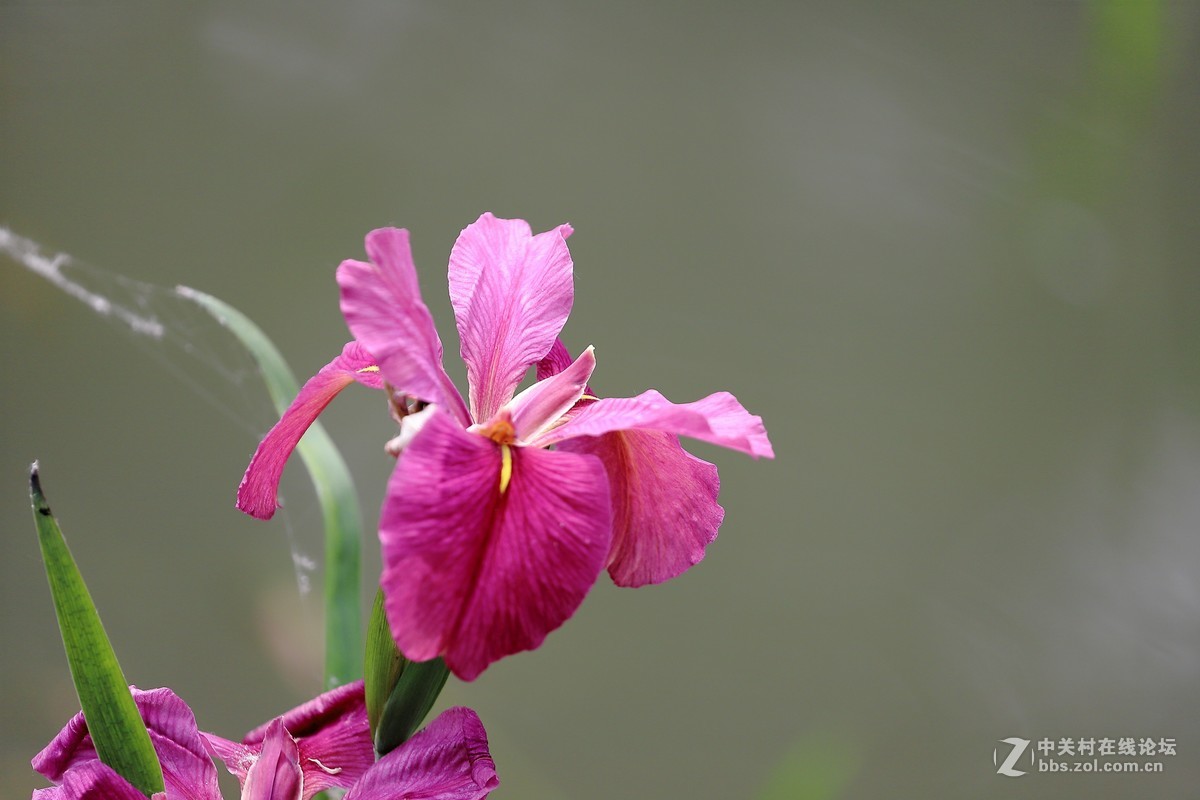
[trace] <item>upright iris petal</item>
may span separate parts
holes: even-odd
[[[526,443],[547,432],[552,427],[564,421],[564,415],[575,406],[587,390],[587,383],[596,365],[593,350],[589,346],[582,355],[561,372],[535,384],[514,398],[507,406],[511,414],[515,435]]]
[[[573,614],[603,568],[622,586],[636,586],[668,580],[700,560],[722,521],[716,468],[684,452],[677,437],[688,436],[764,458],[774,455],[761,419],[748,413],[731,394],[720,392],[692,403],[674,404],[652,389],[634,398],[597,398],[587,386],[597,362],[590,347],[573,362],[558,338],[573,305],[573,264],[565,240],[573,231],[567,224],[534,236],[527,222],[484,215],[461,232],[449,259],[449,287],[469,383],[468,404],[451,384],[442,366],[442,346],[418,289],[406,231],[386,228],[367,235],[369,262],[345,261],[337,271],[342,310],[365,359],[373,357],[383,386],[430,407],[403,419],[401,435],[389,440],[388,452],[398,456],[380,516],[385,606],[396,641],[407,658],[420,661],[443,655],[453,673],[469,681],[502,656],[533,648]],[[282,465],[317,404],[299,399],[259,448],[242,484],[254,488],[238,506],[258,517],[274,495]],[[336,373],[333,363],[314,378],[313,398],[324,398],[365,372]],[[538,380],[518,395],[515,389],[535,364]]]
[[[451,252],[449,271],[450,295],[461,340],[461,354],[467,366],[471,412],[478,423],[489,419],[508,401],[528,369],[549,351],[570,314],[573,302],[573,264],[564,238],[572,232],[568,225],[534,236],[525,220],[501,220],[486,212],[460,235]]]
[[[376,358],[383,374],[397,391],[446,408],[464,425],[469,424],[469,417],[456,388],[446,374],[442,364],[443,349],[431,316],[420,295],[407,232],[401,229],[379,229],[368,234],[365,245],[371,262],[345,260],[337,269],[337,278],[341,291],[341,308],[351,330],[358,342]]]
[[[305,800],[313,794],[304,795],[304,774],[301,764],[301,757],[298,743],[284,727],[281,719],[276,719],[271,723],[258,756],[248,769],[243,784],[242,800]]]

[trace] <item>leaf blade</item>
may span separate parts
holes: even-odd
[[[384,614],[382,590],[377,590],[370,619],[368,624],[364,662],[364,687],[370,734],[374,740],[382,712],[390,694],[408,662],[399,652]]]
[[[418,729],[434,705],[449,676],[449,670],[442,657],[423,662],[413,662],[404,657],[397,648],[384,611],[383,592],[378,590],[368,628],[365,661],[365,694],[371,736],[378,757],[382,757],[408,740]]]
[[[348,468],[338,449],[319,422],[313,422],[296,449],[309,473],[322,511],[325,535],[325,686],[327,690],[351,682],[363,674],[361,637],[362,619],[360,598],[362,522],[355,487]],[[244,314],[223,301],[197,290],[181,286],[175,290],[182,297],[197,303],[233,334],[255,360],[277,413],[282,415],[299,390],[299,385],[279,350],[258,326]]]
[[[99,759],[148,796],[164,791],[163,774],[158,758],[92,599],[41,488],[38,465],[35,461],[30,474],[30,495],[42,556],[73,681]]]

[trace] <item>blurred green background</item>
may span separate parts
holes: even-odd
[[[220,0],[183,5],[0,2],[0,225],[116,274],[162,286],[193,285],[250,313],[305,376],[334,356],[347,338],[332,272],[374,226],[407,226],[454,377],[462,374],[445,285],[445,262],[457,232],[485,210],[530,220],[537,231],[571,221],[577,304],[564,336],[571,349],[596,345],[598,391],[625,396],[653,386],[680,403],[726,388],[765,419],[779,458],[763,463],[703,445],[692,450],[720,465],[727,519],[706,560],[678,581],[634,592],[602,579],[575,618],[536,652],[503,660],[470,686],[451,680],[441,704],[471,704],[488,727],[506,798],[1180,798],[1200,786],[1200,232],[1196,220],[1200,189],[1200,4],[1189,2],[608,4],[384,2],[246,4]],[[131,682],[172,687],[193,705],[202,728],[234,737],[316,692],[320,683],[319,598],[299,590],[292,552],[320,558],[320,514],[299,464],[284,479],[287,514],[265,526],[235,512],[232,494],[257,440],[275,418],[255,378],[201,319],[164,319],[181,340],[217,352],[223,370],[135,338],[6,258],[0,264],[0,523],[6,552],[0,560],[0,795],[23,798],[42,783],[27,763],[77,709],[29,516],[25,469],[34,458]],[[1158,775],[996,775],[992,752],[1007,738],[1174,737],[1179,749]],[[390,464],[381,447],[394,430],[376,393],[348,390],[324,417],[359,481],[365,518],[375,518]],[[111,287],[168,315],[170,302],[115,283]],[[365,576],[378,575],[378,545],[367,541]]]

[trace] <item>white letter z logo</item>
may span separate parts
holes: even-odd
[[[1013,737],[999,740],[1003,743],[1011,745],[1012,749],[1003,762],[997,769],[997,774],[1013,777],[1024,775],[1025,771],[1013,768],[1030,743],[1030,740]],[[993,751],[993,762],[996,763],[998,759],[998,748]]]

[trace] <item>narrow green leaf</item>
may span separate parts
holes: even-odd
[[[424,662],[408,662],[403,668],[381,714],[374,738],[376,752],[381,757],[402,744],[416,732],[436,701],[449,676],[449,671],[441,657]]]
[[[35,523],[60,629],[74,684],[99,758],[147,796],[164,791],[162,770],[145,725],[141,718],[91,597],[41,489],[37,462],[31,468],[30,491]]]
[[[311,477],[323,514],[325,533],[325,683],[327,690],[352,681],[362,675],[360,584],[362,523],[353,481],[345,462],[330,437],[317,421],[309,428],[297,449]],[[255,359],[277,412],[282,415],[299,390],[299,385],[278,349],[246,315],[214,297],[183,286],[176,288],[179,295],[197,303],[229,330]]]
[[[385,705],[404,668],[408,662],[399,652],[387,622],[383,607],[383,595],[381,590],[377,590],[367,631],[364,667],[365,698],[371,736],[374,738]]]
[[[377,754],[381,757],[402,744],[416,732],[436,701],[448,678],[449,671],[441,657],[425,662],[411,662],[399,652],[387,621],[383,603],[383,595],[380,589],[376,595],[368,627],[365,660],[365,693],[370,730]]]

